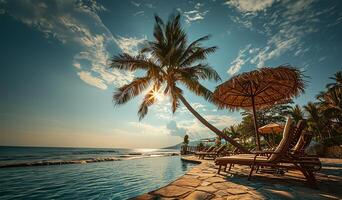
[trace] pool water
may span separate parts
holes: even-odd
[[[45,166],[24,167],[0,168],[0,199],[4,200],[7,199],[128,199],[161,187],[180,177],[195,164],[189,163],[182,161],[179,156],[168,156],[164,157],[157,157],[95,163]]]

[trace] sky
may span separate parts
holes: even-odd
[[[170,14],[177,12],[182,14],[182,23],[190,41],[209,34],[213,37],[204,46],[218,46],[218,50],[206,60],[220,75],[223,81],[229,80],[232,76],[266,66],[275,67],[284,64],[289,64],[302,70],[307,77],[308,83],[304,94],[294,99],[295,104],[303,105],[310,101],[314,101],[317,94],[324,89],[330,77],[342,68],[342,1],[336,0],[327,1],[309,0],[230,0],[193,1],[177,0],[146,0],[142,1],[116,0],[111,1],[81,0],[74,1],[0,0],[0,88],[1,92],[0,105],[0,145],[26,146],[87,147],[143,148],[159,148],[173,145],[182,141],[185,134],[189,135],[191,140],[215,136],[207,128],[202,125],[182,106],[173,115],[167,98],[161,98],[157,104],[151,107],[146,117],[141,122],[136,114],[142,97],[138,97],[123,106],[113,106],[112,95],[116,88],[128,83],[135,77],[139,76],[139,72],[128,72],[108,69],[110,57],[123,52],[135,55],[143,43],[153,39],[154,14],[157,14],[166,21]],[[241,122],[241,113],[218,109],[213,105],[185,90],[184,96],[198,112],[216,127],[222,128]],[[221,82],[202,82],[211,91]]]

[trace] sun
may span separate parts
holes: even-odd
[[[160,91],[162,90],[158,90],[154,89],[153,91],[152,89],[152,98],[158,101],[162,101],[164,98],[164,94]]]

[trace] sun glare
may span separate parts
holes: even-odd
[[[160,101],[162,101],[164,98],[164,94],[160,91],[162,90],[153,90],[152,92],[152,96],[155,100]]]

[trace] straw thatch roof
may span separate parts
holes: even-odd
[[[276,124],[278,123],[270,123],[272,124],[268,124],[264,126],[263,126],[258,129],[260,133],[266,134],[271,133],[281,133],[283,131],[284,127],[284,125]]]
[[[302,73],[297,69],[288,65],[284,65],[274,68],[269,68],[267,67],[249,72],[243,73],[234,77],[218,86],[214,92],[213,97],[215,102],[219,108],[228,108],[232,110],[240,108],[252,108],[252,96],[254,99],[255,108],[261,108],[270,106],[276,104],[283,103],[303,92],[305,84],[304,82]]]

